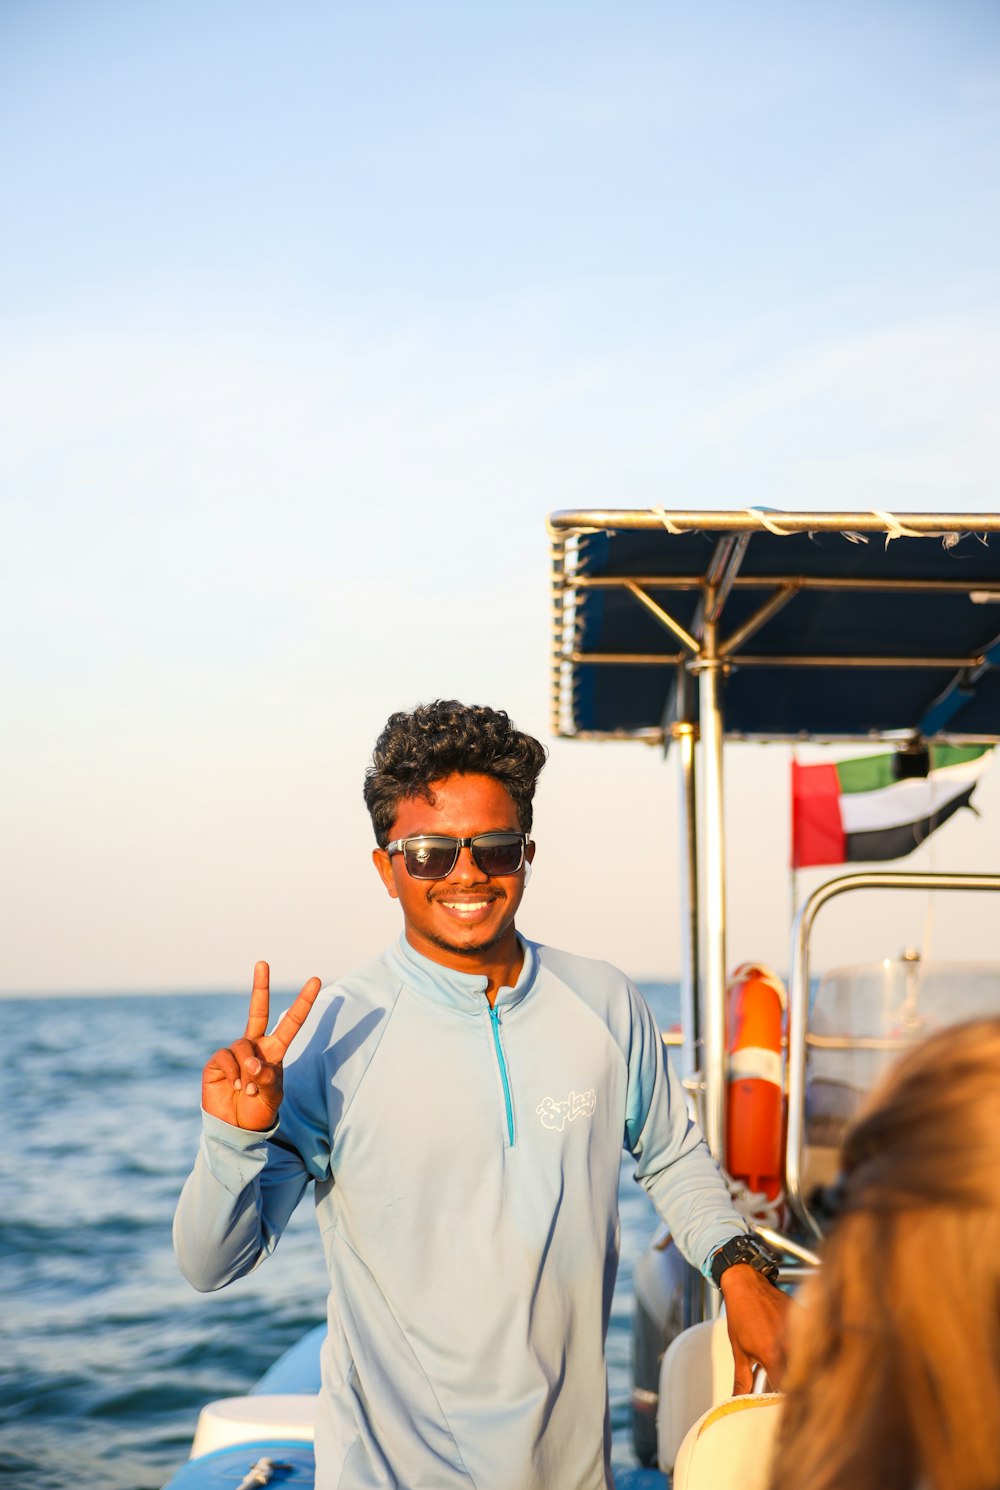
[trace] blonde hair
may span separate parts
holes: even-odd
[[[1000,1483],[1000,1018],[949,1027],[913,1048],[891,1068],[846,1136],[843,1152],[842,1209],[824,1249],[823,1267],[805,1290],[791,1330],[785,1404],[771,1487],[834,1490],[994,1490]]]

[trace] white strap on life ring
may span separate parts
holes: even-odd
[[[770,1082],[781,1089],[782,1085],[782,1066],[780,1053],[763,1047],[748,1046],[730,1052],[728,1058],[728,1080],[751,1079],[758,1079]]]

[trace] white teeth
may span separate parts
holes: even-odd
[[[488,900],[478,902],[465,901],[457,902],[440,902],[445,908],[461,912],[471,912],[480,910],[492,903]]]

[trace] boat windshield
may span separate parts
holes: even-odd
[[[898,959],[833,969],[821,977],[812,1005],[807,1036],[805,1108],[805,1170],[808,1189],[831,1182],[835,1175],[837,1154],[846,1129],[868,1092],[906,1048],[945,1025],[994,1014],[1000,1005],[1000,964],[943,962],[925,963],[910,953]]]

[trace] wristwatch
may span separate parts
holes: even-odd
[[[771,1253],[755,1240],[745,1234],[737,1234],[714,1253],[710,1267],[712,1279],[717,1286],[721,1286],[722,1275],[730,1267],[737,1264],[747,1264],[776,1286],[780,1268]]]

